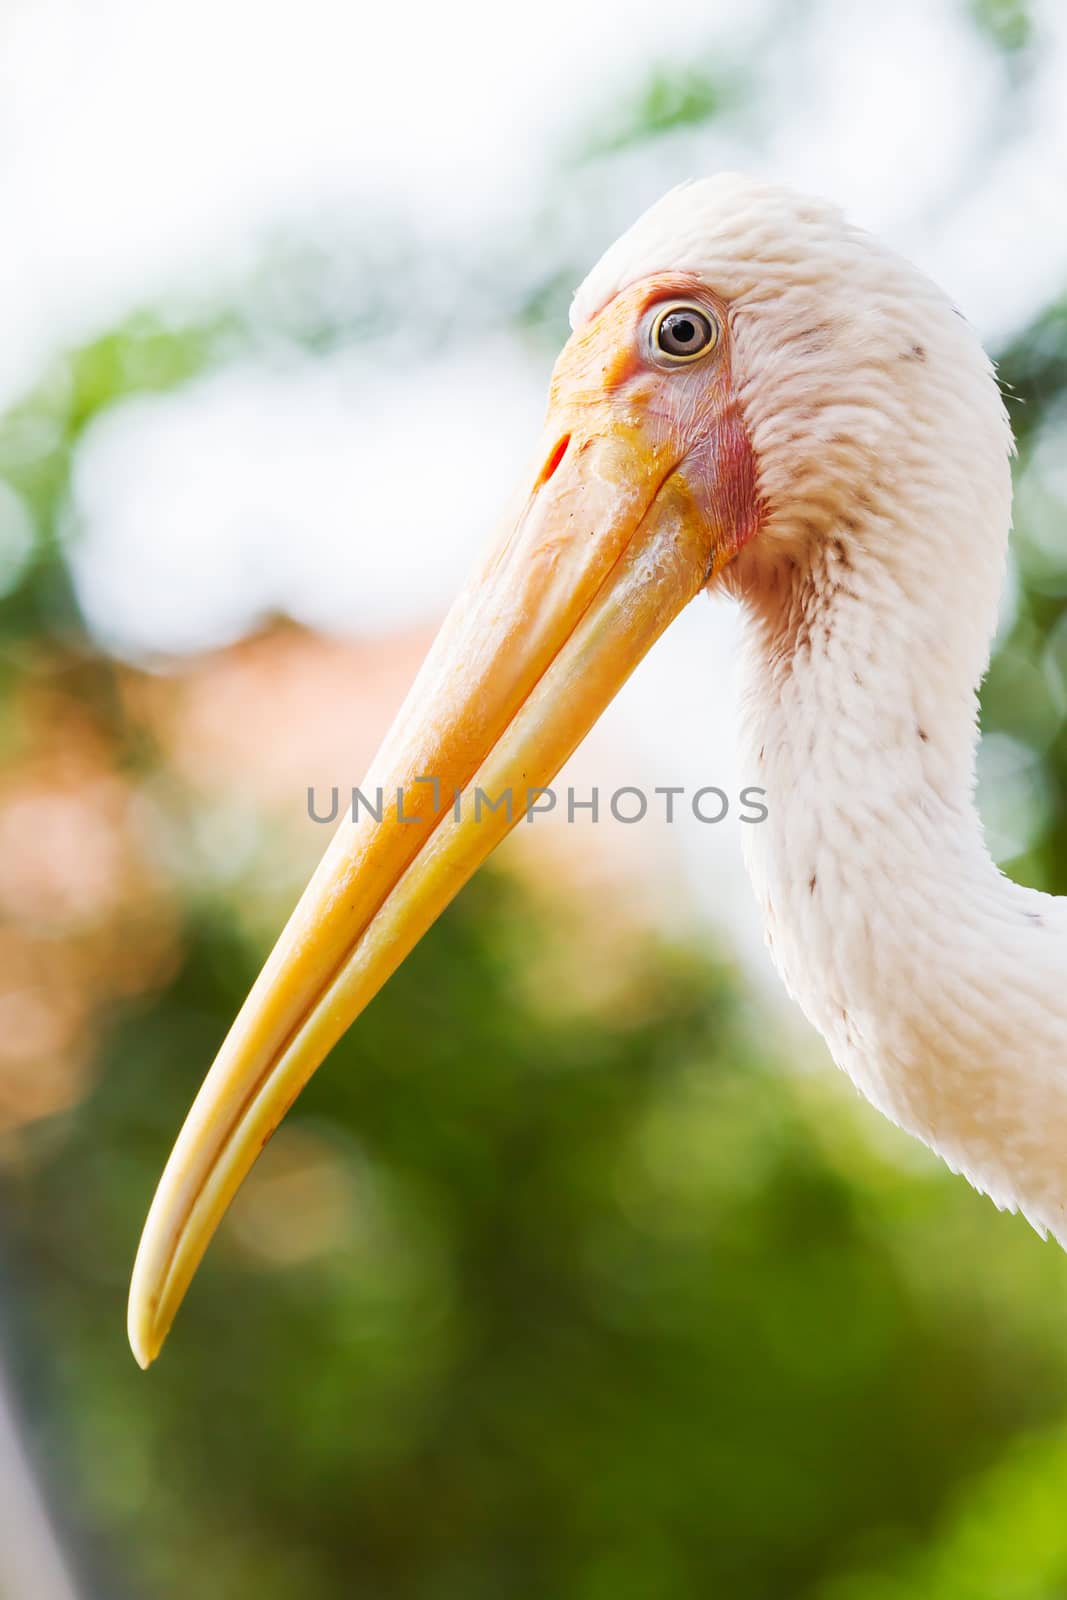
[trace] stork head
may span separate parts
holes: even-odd
[[[756,516],[744,522],[734,544],[747,552],[730,573],[767,574],[782,563],[803,570],[829,536],[892,564],[929,565],[930,550],[891,548],[908,522],[958,539],[961,521],[977,515],[1003,544],[1008,522],[1010,431],[991,365],[971,327],[946,295],[918,269],[848,221],[829,203],[733,173],[674,188],[608,250],[574,297],[571,318],[576,337],[588,337],[624,298],[661,279],[669,295],[688,281],[713,294],[724,318],[730,389],[754,474]],[[745,537],[759,525],[759,540]]]
[[[129,1328],[133,1350],[144,1366],[155,1357],[213,1231],[262,1146],[328,1051],[509,828],[524,816],[653,642],[691,598],[719,576],[802,569],[829,536],[867,540],[885,561],[927,561],[928,551],[899,549],[899,519],[880,518],[880,508],[910,504],[941,481],[949,455],[967,496],[1003,496],[1006,430],[991,371],[976,341],[939,290],[824,204],[728,175],[672,191],[609,250],[574,297],[573,332],[553,372],[545,433],[503,531],[453,607],[361,790],[385,797],[381,813],[344,822],[221,1048],[175,1146],[146,1223],[131,1285]]]

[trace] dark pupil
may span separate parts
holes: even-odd
[[[678,311],[666,315],[660,330],[660,344],[667,354],[687,355],[704,349],[710,339],[710,330],[704,318],[697,313]]]

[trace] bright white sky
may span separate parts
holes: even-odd
[[[734,133],[680,135],[596,175],[620,227],[674,181],[728,164],[757,169],[836,199],[937,276],[989,339],[1019,324],[1067,279],[1067,6],[1048,0],[1036,90],[1016,121],[998,62],[959,18],[963,0],[819,0],[799,34],[775,22],[759,46],[770,0],[661,0],[654,6],[611,0],[543,0],[531,10],[480,0],[396,7],[337,0],[92,0],[7,0],[0,14],[0,399],[31,378],[44,353],[169,290],[196,291],[232,274],[266,226],[314,215],[410,215],[420,237],[456,244],[510,228],[554,186],[591,181],[568,174],[560,158],[654,67],[739,58],[757,62],[757,106]],[[426,367],[381,372],[370,359],[334,358],[303,371],[234,370],[104,419],[84,443],[75,489],[84,533],[76,572],[84,605],[99,634],[125,653],[196,648],[233,636],[258,613],[281,608],[326,627],[371,630],[422,621],[445,606],[536,438],[546,373],[518,344],[496,336],[492,344],[452,353]],[[728,752],[729,697],[722,686],[734,637],[727,610],[700,604],[671,632],[627,689],[608,726],[634,757],[634,782],[743,782]],[[715,833],[736,862],[736,836]],[[708,851],[707,828],[691,846]]]

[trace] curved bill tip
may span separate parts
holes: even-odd
[[[127,1322],[127,1330],[130,1347],[136,1361],[142,1370],[147,1370],[159,1353],[163,1341],[153,1338],[151,1328],[144,1323],[131,1300]]]

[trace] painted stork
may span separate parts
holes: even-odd
[[[1010,515],[1010,431],[992,367],[968,323],[938,288],[829,205],[765,183],[724,174],[672,190],[611,247],[575,294],[571,335],[553,371],[545,436],[499,540],[452,608],[362,788],[403,793],[403,805],[343,822],[219,1052],[181,1132],[150,1209],[130,1285],[129,1340],[142,1366],[154,1359],[216,1225],[265,1142],[325,1055],[521,814],[452,803],[547,785],[663,629],[707,585],[728,589],[743,611],[742,775],[766,789],[767,820],[745,830],[746,857],[774,960],[789,991],[864,1095],[997,1202],[1067,1242],[1067,902],[1016,886],[990,860],[974,805],[977,687],[986,668],[1004,575]]]

